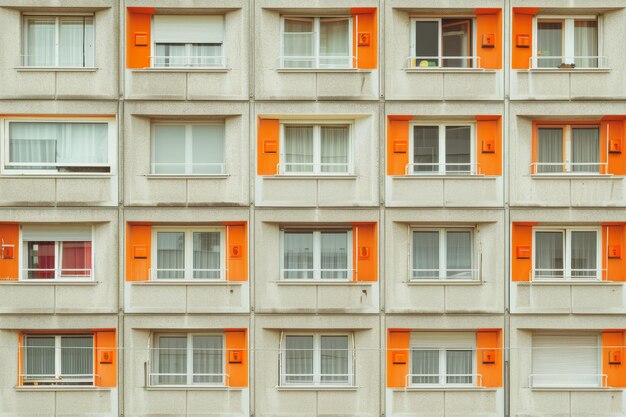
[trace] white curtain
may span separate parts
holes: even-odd
[[[471,173],[471,126],[446,126],[445,131],[446,137],[445,141],[446,153],[446,165],[446,172],[451,173]]]
[[[83,19],[76,20],[62,19],[60,20],[59,35],[59,66],[64,67],[81,67],[85,66],[84,58],[85,54],[84,47],[85,41],[84,37],[85,31],[84,23]]]
[[[193,383],[212,383],[214,384],[223,382],[222,373],[223,375],[223,337],[218,335],[199,335],[193,337]],[[212,375],[198,375],[200,374],[214,374]]]
[[[446,234],[446,265],[448,270],[445,276],[450,279],[472,279],[471,262],[471,233],[468,231],[448,231]]]
[[[157,376],[152,380],[157,384],[178,385],[187,383],[187,336],[162,336],[158,338],[158,343],[156,363],[158,363],[158,368],[153,373],[162,374]],[[161,375],[163,374],[171,374],[169,375]]]
[[[598,57],[598,29],[597,20],[575,20],[574,25],[574,49],[576,57]],[[576,58],[575,61],[576,67],[587,68],[597,68],[599,64],[597,58]]]
[[[552,67],[558,67],[560,64],[565,62],[563,55],[563,22],[539,21],[537,25],[538,33],[537,54],[538,52],[537,64],[539,68]],[[554,58],[542,58],[544,57],[556,57]]]
[[[537,278],[563,278],[564,261],[563,232],[537,232],[535,235],[535,265],[536,271],[535,273]]]
[[[53,378],[55,374],[55,337],[33,337],[29,336],[25,338],[25,367],[26,379],[40,379]]]
[[[157,271],[156,278],[173,279],[183,279],[185,266],[184,264],[185,236],[184,232],[157,232]]]
[[[472,372],[473,367],[472,362],[472,350],[446,350],[446,384],[471,384],[473,379]]]
[[[153,61],[155,67],[182,67],[186,66],[188,61],[187,54],[187,48],[186,44],[164,43],[155,43],[155,51],[156,55]]]
[[[192,149],[192,168],[191,173],[196,174],[223,174],[224,153],[225,129],[224,125],[191,125]]]
[[[349,342],[347,336],[321,336],[321,348],[320,352],[321,358],[321,383],[326,383],[345,384],[349,383],[349,355],[348,346]]]
[[[219,232],[193,232],[193,278],[198,279],[220,279],[221,275],[220,267],[221,261],[221,237]]]
[[[588,165],[572,165],[572,171],[579,172],[599,172],[600,152],[599,128],[572,128],[572,163],[588,163]]]
[[[285,138],[285,172],[290,173],[309,172],[313,172],[314,159],[313,154],[314,149],[313,134],[313,126],[304,126],[292,125],[290,126],[284,126]]]
[[[350,46],[349,19],[345,18],[320,18],[320,68],[347,68],[352,67],[351,57],[349,56]]]
[[[348,232],[321,232],[321,279],[344,279],[348,278],[348,256],[349,252],[348,243]]]
[[[435,279],[439,278],[439,231],[415,231],[413,234],[413,248],[412,248],[413,270],[412,279]]]
[[[439,350],[431,349],[411,349],[411,375],[412,373],[411,382],[413,384],[439,384],[439,360],[440,354]]]
[[[285,367],[283,380],[287,383],[313,383],[313,336],[286,336],[285,340],[284,363]]]
[[[93,373],[93,336],[63,336],[61,339],[61,375],[69,375],[74,379],[82,378],[91,380]]]
[[[321,172],[325,172],[348,173],[349,138],[348,135],[349,131],[347,126],[321,126]]]
[[[55,42],[56,22],[56,18],[28,18],[27,21],[28,26],[27,31],[27,46],[26,50],[27,58],[25,62],[27,66],[32,66],[51,67],[56,65],[55,59],[56,47]]]
[[[186,150],[185,149],[185,131],[186,127],[183,125],[154,125],[154,162],[153,173],[158,174],[183,174],[186,172],[185,161]]]
[[[285,269],[284,274],[284,279],[313,279],[313,232],[284,232],[283,247],[284,254],[283,263]],[[297,271],[288,271],[294,269]]]
[[[191,49],[190,66],[195,67],[202,67],[221,66],[223,65],[222,54],[222,44],[191,44]]]
[[[413,170],[416,172],[438,172],[439,168],[438,165],[432,165],[439,162],[439,126],[415,126],[413,133],[414,150],[413,163],[415,164]]]
[[[571,260],[572,278],[587,279],[597,279],[597,232],[593,231],[571,231]]]
[[[563,172],[563,159],[563,129],[559,128],[540,128],[538,131],[538,158],[537,173]],[[540,165],[543,163],[559,163],[556,165]]]
[[[283,67],[288,68],[312,68],[315,63],[314,49],[315,42],[314,23],[313,19],[286,19],[284,21],[283,46]]]

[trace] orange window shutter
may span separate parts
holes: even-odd
[[[274,175],[278,174],[280,135],[280,127],[279,120],[275,119],[266,119],[258,118],[257,147],[257,171],[258,175]]]
[[[230,387],[248,387],[248,352],[247,329],[228,329],[224,331],[226,351],[226,384]]]
[[[602,225],[602,268],[606,270],[603,274],[603,280],[622,282],[626,281],[626,254],[621,254],[624,249],[624,231],[625,223],[606,223]]]
[[[626,175],[626,144],[624,140],[626,129],[626,117],[621,116],[615,117],[605,117],[601,123],[601,147],[600,151],[601,155],[601,162],[607,162],[607,169],[606,173],[616,175]],[[608,153],[608,161],[606,159]]]
[[[152,229],[150,225],[140,224],[128,224],[126,231],[126,281],[146,281],[150,279],[151,257],[151,237]]]
[[[477,36],[478,43],[477,46],[477,55],[480,59],[479,64],[481,68],[488,69],[502,69],[502,9],[497,8],[491,9],[483,9],[475,9],[476,18]]]
[[[533,39],[533,17],[538,13],[538,8],[530,8],[514,7],[512,18],[512,43],[511,47],[512,53],[512,69],[529,69],[533,49],[532,45]]]
[[[96,386],[105,387],[117,387],[117,347],[115,330],[107,330],[105,331],[97,331],[94,335],[95,371],[96,375]]]
[[[15,223],[0,223],[0,242],[1,246],[0,259],[0,280],[5,280],[9,281],[14,280],[18,280],[19,274],[19,224]]]
[[[511,232],[512,238],[511,271],[512,269],[512,281],[518,282],[529,281],[532,267],[532,243],[533,223],[513,223]]]
[[[479,172],[485,175],[502,176],[502,137],[501,116],[477,116],[476,134],[477,146],[477,160]]]
[[[376,69],[378,61],[378,54],[377,9],[375,8],[353,8],[349,11],[353,17],[353,56],[357,59],[356,68],[361,69]]]
[[[127,15],[126,50],[126,64],[127,68],[146,68],[150,67],[151,33],[151,20],[154,10],[150,8],[127,8]]]
[[[386,360],[387,368],[387,388],[405,388],[407,385],[407,375],[409,374],[410,352],[410,331],[407,329],[388,329],[387,340],[387,356]]]
[[[363,282],[376,282],[378,279],[378,270],[377,223],[360,223],[358,224],[353,224],[353,255],[354,281]]]
[[[226,279],[229,281],[248,281],[248,256],[247,233],[247,223],[229,223],[226,224],[227,242],[227,274]]]
[[[476,344],[477,348],[476,355],[477,365],[476,369],[482,380],[477,381],[484,387],[489,388],[497,388],[502,387],[503,362],[502,349],[502,331],[499,329],[481,329],[476,332]]]
[[[409,121],[413,118],[410,116],[389,116],[387,127],[387,175],[406,175],[409,162],[409,142],[410,132]]]
[[[605,330],[602,334],[602,373],[607,375],[607,387],[614,388],[626,388],[626,358],[624,358],[624,353],[625,331],[621,329],[619,330]]]

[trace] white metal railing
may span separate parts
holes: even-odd
[[[312,349],[289,349],[289,352],[311,352],[313,358],[320,350],[322,354],[327,353],[331,355],[338,353],[343,353],[345,355],[349,373],[324,373],[320,372],[314,373],[286,373],[284,368],[283,355],[288,351],[282,350],[278,355],[278,375],[280,386],[334,386],[349,387],[354,386],[356,363],[356,353],[351,351],[351,349],[322,349],[318,350]]]
[[[477,56],[410,56],[406,58],[406,68],[415,69],[439,69],[443,68],[460,69],[466,68],[469,69],[481,69],[481,57]]]
[[[607,172],[608,162],[572,162],[566,161],[564,162],[535,162],[531,164],[531,170],[532,174],[585,174],[583,175],[592,174],[606,174]]]
[[[357,57],[345,55],[346,56],[308,55],[292,55],[288,56],[279,56],[278,67],[282,69],[353,69],[357,67]]]
[[[149,386],[179,386],[183,385],[206,386],[221,386],[228,385],[229,375],[225,373],[156,373],[150,372],[148,375]]]
[[[451,268],[443,269],[436,268],[430,269],[419,269],[413,268],[412,271],[411,279],[416,281],[425,280],[449,280],[472,281],[479,280],[479,269],[469,269],[465,268],[461,269],[449,269]]]
[[[538,268],[530,270],[530,280],[535,282],[546,281],[559,281],[557,282],[566,281],[601,281],[603,274],[608,270],[604,269],[551,269]]]
[[[94,385],[95,379],[99,376],[96,374],[63,374],[59,375],[51,374],[21,374],[19,375],[23,385],[33,386],[44,385]]]
[[[353,270],[348,268],[330,269],[302,269],[286,268],[281,270],[281,275],[282,279],[309,280],[350,280],[350,274]],[[307,277],[288,277],[289,273],[295,273],[299,275],[304,275]],[[336,276],[329,277],[323,275],[333,274],[334,272]]]
[[[221,280],[225,275],[225,268],[194,268],[190,270],[185,268],[149,268],[149,276],[150,280]],[[189,272],[191,272],[191,276],[189,276]]]
[[[535,69],[539,68],[569,69],[582,68],[586,69],[603,68],[608,68],[608,61],[606,56],[546,56],[541,55],[537,56],[531,56],[529,59],[529,67]]]
[[[450,175],[480,175],[480,167],[478,163],[466,163],[461,162],[457,163],[410,163],[405,166],[405,175],[451,174]]]
[[[474,374],[407,374],[405,378],[405,387],[439,387],[443,386],[452,387],[472,386],[479,387],[483,387],[483,378],[481,374],[476,373]],[[437,379],[437,382],[415,382],[414,378],[429,378],[432,380]],[[460,382],[448,382],[449,379],[453,379],[455,378],[470,378],[469,382],[462,381]]]
[[[159,175],[220,175],[225,174],[225,163],[164,163],[160,162],[158,163],[154,162],[151,164],[152,168],[152,173]],[[164,168],[167,172],[157,172]],[[170,172],[170,170],[177,171],[175,172]]]
[[[226,60],[226,56],[204,55],[188,55],[182,56],[160,55],[150,56],[151,63],[151,67],[156,68],[225,68],[227,63]]]
[[[21,54],[21,64],[23,67],[36,68],[88,68],[93,67],[93,62],[87,63],[87,58],[83,55],[82,63],[74,65],[70,63],[70,64],[61,65],[58,61],[58,56],[54,57],[52,64],[39,65],[35,65],[30,62],[30,58],[35,57],[34,61],[40,60],[40,57],[35,54]]]
[[[35,280],[64,279],[89,280],[93,278],[93,269],[89,268],[22,268],[23,273],[22,276],[27,280]]]
[[[279,162],[277,166],[277,172],[281,172],[283,174],[321,174],[319,175],[345,174],[349,174],[349,163],[301,163],[283,162]],[[324,168],[330,169],[334,167],[344,168],[336,171],[330,170],[324,170]],[[298,166],[307,169],[305,170],[293,170],[290,168],[297,168]]]
[[[606,388],[608,385],[608,374],[529,374],[529,387],[534,388],[568,387],[574,388],[583,387],[595,387]],[[535,381],[539,378],[539,382]],[[566,378],[566,382],[562,381]],[[578,379],[579,382],[575,381]]]

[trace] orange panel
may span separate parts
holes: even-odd
[[[127,224],[126,233],[126,281],[146,281],[150,279],[149,274],[151,263],[151,237],[152,229],[150,225],[142,224]],[[144,253],[148,255],[144,258]]]
[[[115,330],[108,330],[106,331],[98,331],[94,333],[95,347],[95,359],[96,386],[105,387],[117,387],[117,347]],[[103,361],[101,361],[101,352],[110,352],[113,357]]]
[[[496,9],[476,9],[475,13],[476,15],[477,39],[481,40],[485,36],[494,35],[493,46],[483,47],[481,42],[478,42],[477,49],[477,54],[480,58],[481,67],[485,69],[502,69],[502,41],[503,37],[502,26],[502,9],[494,8]]]
[[[407,385],[407,376],[409,373],[409,361],[410,331],[407,329],[388,329],[387,338],[387,388],[405,388]],[[405,363],[397,363],[399,355],[404,355]]]
[[[413,118],[410,116],[395,116],[388,116],[387,135],[387,175],[406,175],[406,171],[409,160],[409,153],[408,155],[410,133],[409,128],[409,121]]]
[[[609,141],[615,141],[619,143],[624,143],[624,133],[626,130],[624,115],[621,120],[604,120],[607,118],[603,118],[601,125],[601,149],[600,149],[602,161],[603,163],[607,153],[607,145]],[[618,153],[612,152],[608,154],[608,173],[615,175],[626,175],[626,152],[622,151]]]
[[[501,329],[481,329],[476,332],[477,360],[477,373],[482,375],[482,387],[497,388],[502,387],[503,364],[502,345],[502,333]],[[495,352],[495,360],[491,363],[486,363],[492,360],[483,360],[483,352],[489,352],[491,351]]]
[[[242,353],[241,358],[237,358],[237,362],[231,362],[227,359],[226,370],[226,374],[230,376],[227,380],[227,385],[230,387],[248,387],[248,354],[247,329],[225,329],[225,335],[226,357],[229,358],[231,351],[239,351]]]
[[[512,236],[511,266],[512,272],[512,281],[518,282],[530,280],[530,272],[532,268],[532,228],[536,223],[513,223],[511,232]],[[519,258],[517,256],[517,246],[525,247],[526,246],[530,248],[531,257]]]
[[[512,35],[511,39],[512,61],[512,69],[528,69],[532,55],[533,17],[538,13],[538,8],[527,8],[513,7],[512,24]],[[531,41],[527,47],[523,46],[517,46],[516,40],[518,35],[527,36]]]
[[[0,280],[18,280],[19,274],[19,224],[15,223],[0,223],[0,243],[8,245],[13,245],[13,255],[12,259],[3,259],[0,255]]]
[[[602,373],[607,375],[607,386],[614,388],[622,388],[626,387],[626,364],[623,353],[624,352],[625,330],[605,330],[602,334]],[[611,354],[616,351],[622,355],[622,363],[611,363]]]
[[[126,68],[146,68],[150,67],[151,19],[154,9],[148,8],[127,8],[127,15],[126,50]]]
[[[616,281],[621,282],[626,281],[626,259],[619,254],[619,256],[609,256],[606,250],[610,247],[614,249],[619,248],[621,250],[624,246],[624,223],[613,223],[609,224],[602,224],[602,268],[607,270],[603,274],[603,280]]]
[[[353,265],[355,266],[353,274],[353,281],[360,281],[374,282],[378,280],[378,250],[377,227],[377,223],[355,223],[353,226]]]
[[[275,175],[278,173],[279,153],[279,143],[280,127],[279,120],[275,119],[264,119],[258,118],[257,147],[257,171],[258,175]]]
[[[248,281],[248,264],[247,223],[226,223],[227,243],[227,275],[226,279],[229,281]]]
[[[481,174],[488,175],[502,176],[502,137],[501,116],[477,116],[477,130],[476,134],[477,140],[477,161]],[[484,143],[494,142],[493,148],[488,151],[484,151]]]
[[[378,49],[377,12],[377,8],[351,8],[350,13],[354,16],[353,33],[353,47],[354,55],[358,57],[357,68],[362,69],[377,69],[378,57],[377,53]],[[359,34],[363,35],[362,38],[369,37],[368,42],[363,41],[359,43]]]

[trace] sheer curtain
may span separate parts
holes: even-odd
[[[175,44],[177,43],[156,43],[155,48],[154,67],[182,67],[187,66],[187,45],[183,43]]]
[[[76,20],[64,19],[60,19],[59,26],[59,66],[64,67],[81,67],[85,66],[85,53],[84,49],[85,41],[84,37],[85,33],[85,27],[84,20],[81,18]]]
[[[320,68],[347,68],[352,67],[351,57],[349,55],[350,47],[349,24],[349,19],[345,18],[320,18]]]
[[[563,128],[540,128],[538,131],[538,158],[537,173],[542,173],[563,172],[564,168],[562,164],[563,162]],[[558,163],[558,165],[542,165],[542,163]]]
[[[325,383],[348,384],[350,380],[349,371],[349,357],[348,352],[349,345],[348,336],[321,336],[321,382]]]
[[[439,231],[415,231],[413,234],[413,246],[412,250],[413,268],[412,279],[435,279],[439,278]]]
[[[562,278],[564,273],[563,269],[564,267],[563,232],[537,232],[535,235],[535,242],[536,246],[535,253],[535,276],[538,278]]]
[[[171,279],[183,279],[185,272],[184,258],[185,234],[182,232],[157,232],[157,271],[156,278]]]
[[[321,279],[344,279],[348,278],[348,236],[347,232],[321,232]]]
[[[537,24],[538,34],[537,55],[538,53],[537,63],[538,67],[542,68],[549,67],[558,67],[565,62],[565,57],[563,57],[563,21],[539,21]],[[553,58],[543,58],[545,57],[555,57]]]
[[[154,125],[154,158],[153,173],[158,174],[183,174],[186,172],[185,163],[185,131],[186,127],[183,125]]]
[[[471,173],[471,126],[446,126],[445,130],[446,134],[446,164],[450,164],[445,167],[446,172],[451,173]]]
[[[27,18],[27,46],[26,50],[27,56],[25,61],[27,66],[32,66],[51,67],[56,65],[55,58],[56,44],[55,46],[56,30],[56,18]]]
[[[40,379],[53,378],[55,374],[55,337],[32,337],[28,336],[25,341],[25,371],[26,375],[25,379]]]
[[[191,58],[190,66],[208,67],[215,66],[223,66],[222,55],[222,44],[191,44]]]
[[[575,20],[574,25],[574,48],[576,57],[598,57],[598,29],[597,20]],[[576,67],[589,68],[597,68],[599,63],[597,58],[576,58],[575,61]]]
[[[187,336],[160,336],[158,342],[158,349],[157,358],[158,368],[156,373],[161,374],[156,377],[158,384],[178,385],[187,383]]]
[[[91,262],[92,254],[92,247],[90,241],[65,241],[61,243],[61,276],[74,276],[87,277],[91,276],[92,268]]]
[[[218,384],[223,382],[223,340],[222,336],[216,335],[201,335],[197,336],[193,336],[193,383]],[[200,375],[202,374],[214,374],[212,375]]]
[[[284,279],[313,279],[313,232],[285,232],[283,241],[284,247],[284,255],[283,264],[285,269],[284,274]],[[294,269],[297,271],[288,271]]]
[[[313,383],[313,336],[286,336],[284,353],[285,357],[284,381],[287,383]]]
[[[65,336],[61,338],[61,374],[73,379],[88,379],[90,383],[93,375],[93,336]]]
[[[472,350],[446,350],[446,384],[471,384],[473,379],[472,372]]]
[[[411,374],[413,374],[411,379],[412,384],[439,384],[439,358],[440,354],[439,350],[419,349],[411,349]]]
[[[572,165],[572,171],[577,172],[600,172],[598,163],[600,162],[599,129],[597,128],[572,128],[572,163],[589,163],[586,165]]]
[[[314,23],[313,19],[284,19],[283,47],[283,67],[288,68],[313,68],[315,61],[314,46],[315,42]]]
[[[223,124],[215,125],[191,125],[192,149],[192,166],[191,173],[196,174],[223,174],[224,153],[225,129]]]
[[[349,131],[347,126],[321,126],[321,172],[328,173],[347,173],[349,168],[348,164],[349,144]]]
[[[221,279],[221,234],[218,232],[193,232],[193,279]]]
[[[313,172],[314,161],[313,154],[314,145],[313,140],[313,126],[301,126],[293,125],[284,127],[285,137],[285,172],[290,173],[298,173]]]
[[[571,231],[571,260],[572,278],[587,279],[595,279],[599,278],[597,272],[597,232],[593,231]]]
[[[453,279],[472,279],[471,262],[471,233],[467,231],[448,231],[446,234],[446,265],[447,267],[446,278]]]

